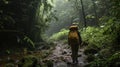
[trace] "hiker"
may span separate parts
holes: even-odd
[[[72,24],[69,29],[70,30],[68,36],[68,43],[71,47],[72,55],[71,55],[73,63],[78,63],[78,58],[77,60],[78,55],[78,51],[79,47],[80,46],[82,41],[81,42],[81,37],[79,31],[78,30],[78,26],[76,24]]]

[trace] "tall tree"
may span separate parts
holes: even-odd
[[[24,35],[28,37],[34,42],[39,42],[43,41],[41,35],[44,30],[45,30],[47,23],[49,23],[49,21],[50,21],[52,17],[51,16],[51,10],[52,6],[51,3],[48,2],[48,0],[0,0],[0,31],[6,30],[7,32],[5,33],[10,32],[17,31],[23,33],[24,33]],[[11,36],[10,33],[9,36]],[[18,35],[17,35],[15,36],[20,36]]]
[[[84,8],[83,1],[81,0],[82,11],[84,20],[84,24],[85,28],[87,23],[86,22],[86,21]]]
[[[95,22],[97,26],[98,24],[98,16],[96,10],[97,10],[95,2],[95,0],[92,0],[93,5],[94,9],[93,8],[95,16]]]

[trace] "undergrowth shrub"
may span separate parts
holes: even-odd
[[[109,57],[113,54],[112,53],[110,48],[107,48],[100,50],[98,54],[99,54],[99,58],[104,59]]]
[[[91,54],[96,54],[100,49],[95,45],[88,45],[84,52],[84,54],[88,55]]]
[[[87,43],[88,43],[88,45],[85,50],[84,52],[86,55],[93,54],[93,55],[96,54],[99,50],[100,52],[100,48],[101,49],[105,46],[101,45],[105,42],[102,40],[106,38],[102,36],[104,35],[100,33],[102,33],[103,32],[99,30],[101,29],[94,27],[87,27],[86,29],[81,32],[81,36],[83,41]]]
[[[64,29],[63,29],[61,30],[60,31],[60,32],[53,34],[49,39],[49,40],[56,41],[63,40],[67,40],[68,30]]]
[[[92,54],[87,55],[87,59],[86,57],[87,62],[90,62],[95,60],[95,56]]]
[[[106,64],[107,63],[103,60],[98,58],[96,59],[92,62],[91,62],[87,65],[84,67],[106,67],[105,63]]]
[[[120,52],[118,52],[114,54],[109,58],[108,57],[107,63],[108,65],[106,66],[111,67],[120,67]]]
[[[84,53],[88,56],[87,60],[91,62],[87,65],[90,67],[119,67],[120,63],[120,59],[119,61],[120,56],[119,53],[117,53],[117,56],[116,53],[117,52],[120,52],[120,41],[119,43],[120,39],[120,22],[116,20],[114,19],[116,18],[109,18],[108,20],[104,21],[104,25],[103,23],[100,27],[88,27],[84,30],[81,32],[82,40],[87,43],[88,43],[88,45],[85,50]],[[95,60],[90,60],[93,58]],[[118,55],[119,57],[119,58],[117,57]]]
[[[34,56],[24,56],[26,57],[22,58],[18,64],[18,67],[41,67],[41,66],[38,62],[38,58]]]

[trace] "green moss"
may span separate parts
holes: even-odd
[[[84,67],[107,67],[105,61],[101,59],[97,59],[99,58],[96,59],[92,62],[91,62],[87,65]]]
[[[35,58],[37,57],[30,55],[32,56],[27,56],[21,59],[18,65],[18,66],[23,67],[35,67],[40,66],[42,65],[38,64],[38,58]]]
[[[60,32],[54,34],[48,39],[51,40],[55,41],[60,40],[67,40],[68,31],[69,30],[63,29],[61,30],[60,31]]]
[[[101,49],[95,45],[88,45],[85,50],[84,53],[85,54],[87,55],[92,54],[94,55],[95,54]]]
[[[120,52],[113,54],[107,61],[108,66],[111,67],[120,67]]]
[[[91,54],[87,55],[86,61],[87,60],[89,62],[90,62],[95,60],[95,56]]]
[[[99,58],[105,59],[106,58],[110,57],[112,53],[110,49],[111,48],[104,48],[106,49],[101,49],[103,50],[99,51]]]
[[[9,63],[4,66],[6,67],[14,67],[16,66],[12,63]]]

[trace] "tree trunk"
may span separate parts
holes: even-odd
[[[94,21],[95,25],[99,26],[98,25],[98,16],[96,10],[96,5],[94,1],[95,0],[92,0],[93,6],[94,10],[93,8],[95,15],[95,23]]]
[[[87,23],[86,24],[85,14],[83,2],[82,0],[81,1],[82,10],[84,22],[84,27],[86,27]]]

